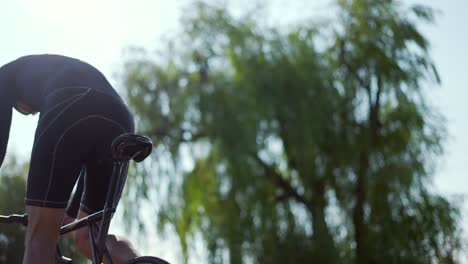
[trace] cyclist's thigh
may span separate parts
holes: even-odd
[[[83,164],[82,160],[83,154],[87,152],[88,145],[82,138],[82,130],[86,128],[86,124],[79,121],[80,110],[72,106],[83,98],[84,94],[82,90],[77,90],[74,94],[57,93],[46,102],[45,110],[41,114],[35,138],[27,184],[27,189],[26,204],[32,206],[36,206],[56,208],[63,208],[67,206],[68,199]]]
[[[80,210],[81,210],[89,214],[96,212],[103,209],[109,188],[109,186],[113,170],[113,162],[110,160],[98,160],[96,161],[88,161],[86,166],[87,170],[85,184],[85,188],[81,204]],[[123,185],[117,189],[117,196],[119,200],[123,187]],[[125,166],[121,175],[126,178],[127,170],[128,166]]]
[[[86,160],[86,167],[85,188],[82,200],[81,210],[88,213],[92,213],[102,209],[105,202],[113,170],[113,162],[111,158],[110,147],[113,140],[121,134],[134,131],[133,119],[127,109],[121,103],[106,95],[97,92],[92,98],[102,106],[99,114],[95,116],[92,127],[96,137],[93,146],[92,155],[89,155]],[[118,188],[117,193],[119,196],[123,188]],[[126,176],[126,168],[125,166],[123,175]]]

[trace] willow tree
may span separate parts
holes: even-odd
[[[442,116],[432,108],[424,96],[440,83],[438,74],[429,54],[429,42],[417,28],[417,21],[433,22],[434,10],[419,4],[406,9],[400,2],[388,0],[377,1],[363,0],[356,1],[340,0],[338,4],[340,8],[339,24],[333,32],[333,43],[328,52],[335,66],[334,80],[340,80],[336,87],[341,93],[345,110],[342,118],[346,133],[345,145],[355,154],[335,180],[334,189],[353,226],[353,239],[355,243],[356,263],[370,263],[379,262],[383,259],[392,263],[409,262],[426,263],[433,259],[450,262],[460,245],[458,239],[459,232],[456,222],[459,218],[458,210],[445,199],[428,191],[434,166],[434,159],[443,152],[442,141],[445,131]]]
[[[433,159],[441,154],[444,126],[438,122],[438,115],[425,100],[423,87],[430,79],[438,83],[437,73],[428,53],[428,43],[415,26],[418,21],[432,21],[432,10],[422,6],[407,8],[393,1],[355,1],[338,1],[339,19],[326,27],[305,24],[289,30],[270,28],[260,24],[250,15],[235,18],[225,9],[197,2],[184,14],[181,33],[155,58],[142,49],[134,51],[126,61],[123,78],[128,100],[135,111],[140,132],[152,136],[156,146],[155,163],[173,169],[160,179],[165,189],[159,188],[162,209],[158,211],[160,227],[171,225],[178,235],[187,262],[190,243],[200,234],[210,254],[209,263],[242,263],[246,261],[257,263],[371,263],[379,261],[398,262],[404,261],[425,262],[429,259],[453,260],[459,246],[458,209],[447,200],[428,191]],[[150,190],[159,185],[135,174],[128,182],[142,191],[133,193],[153,200]],[[168,166],[164,161],[171,161],[173,166]]]

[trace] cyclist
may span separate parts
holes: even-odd
[[[22,57],[5,65],[0,68],[0,167],[5,157],[12,116],[12,107],[24,114],[40,113],[32,150],[25,202],[29,220],[26,233],[23,264],[40,263],[53,263],[61,224],[77,216],[64,213],[70,196],[81,171],[85,170],[84,185],[78,219],[103,209],[108,184],[112,173],[112,162],[110,158],[110,145],[113,139],[120,134],[134,131],[134,121],[130,112],[120,97],[102,73],[92,66],[80,60],[59,55],[31,55]],[[114,261],[118,263],[122,263],[139,255],[129,241],[115,235],[108,235],[107,240],[107,247]],[[92,259],[87,228],[82,228],[75,232],[75,243],[81,254]]]

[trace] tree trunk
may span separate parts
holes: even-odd
[[[313,204],[310,207],[310,212],[312,216],[313,240],[313,246],[314,258],[316,259],[316,263],[330,263],[330,264],[338,262],[337,253],[332,235],[326,222],[326,215],[325,211],[326,207],[326,202],[323,183],[318,183],[317,187],[315,191]]]
[[[361,155],[360,167],[357,175],[357,179],[355,189],[355,193],[356,203],[353,212],[353,217],[354,231],[356,246],[355,252],[356,256],[356,263],[362,264],[368,262],[366,250],[366,225],[364,217],[364,207],[366,199],[366,172],[368,164],[368,157],[366,152]]]
[[[376,142],[378,136],[379,122],[379,115],[380,99],[382,88],[379,77],[377,91],[375,97],[375,101],[373,102],[369,93],[369,102],[371,106],[369,110],[369,127],[365,127],[362,134],[363,136],[362,140],[363,148],[361,152],[355,188],[355,194],[356,202],[353,213],[353,217],[355,237],[356,247],[355,251],[356,257],[356,263],[363,264],[370,262],[369,251],[367,237],[367,225],[366,225],[364,208],[367,198],[368,185],[367,187],[368,177],[369,159],[372,148]]]

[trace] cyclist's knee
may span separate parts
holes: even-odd
[[[61,222],[63,217],[64,209],[59,209],[47,208],[32,206],[27,206],[28,220],[27,232],[25,242],[29,243],[33,241],[36,241],[40,243],[47,242],[56,242],[59,236],[59,230]]]

